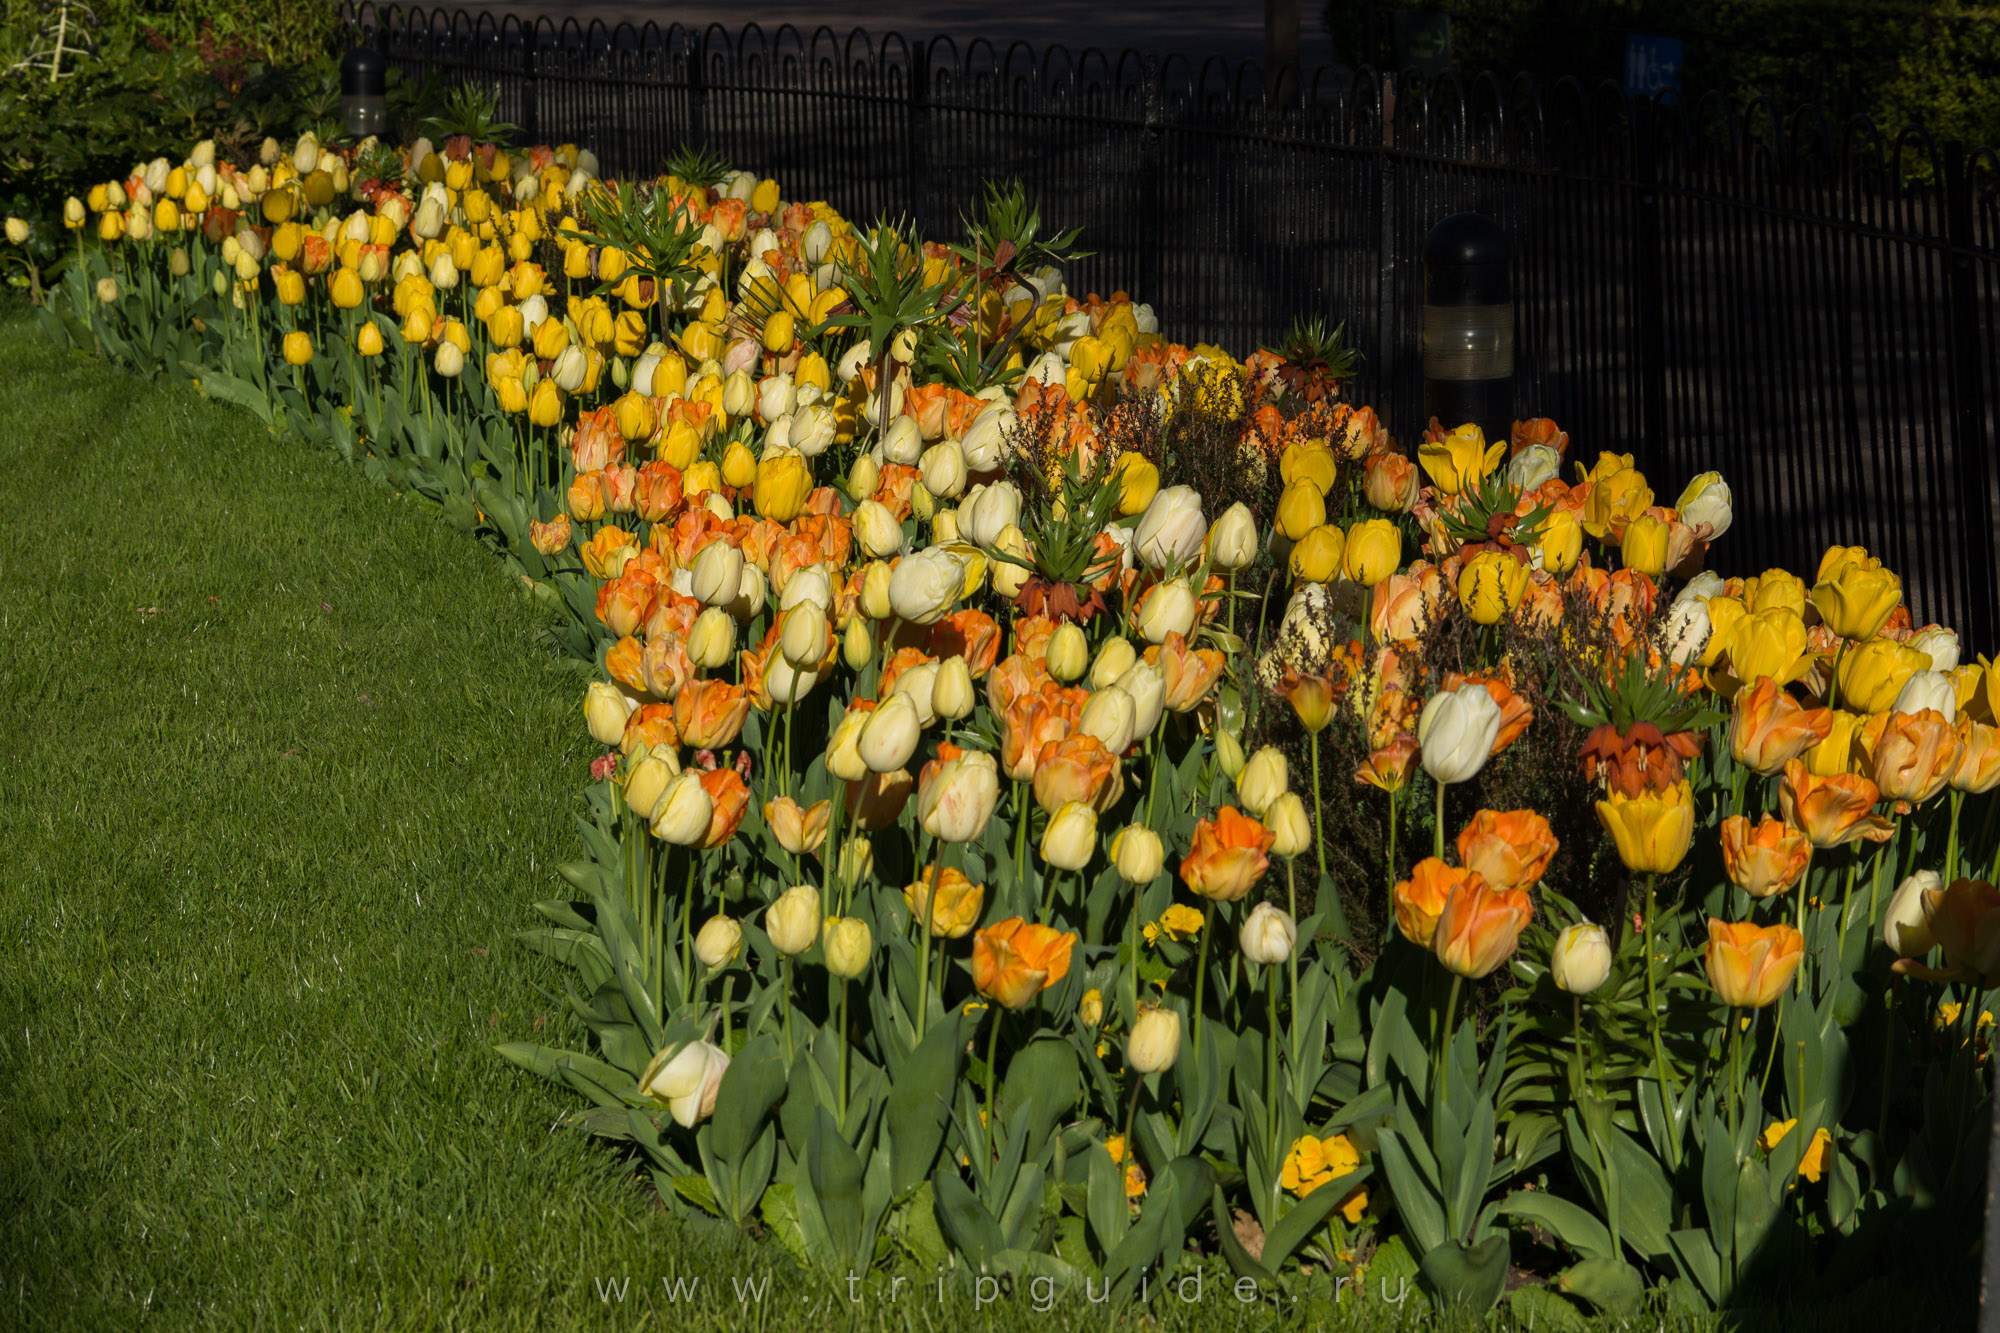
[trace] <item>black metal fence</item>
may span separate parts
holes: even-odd
[[[2000,647],[1995,446],[2000,443],[2000,160],[1994,152],[1763,105],[1645,103],[1569,81],[1422,79],[1329,69],[1305,79],[1296,105],[1268,103],[1256,68],[1121,55],[814,32],[524,24],[478,13],[362,8],[351,17],[404,72],[497,83],[503,114],[537,140],[592,147],[608,175],[652,174],[675,146],[696,142],[781,181],[789,198],[826,198],[850,216],[904,215],[934,234],[952,233],[988,179],[1021,177],[1053,223],[1081,226],[1092,254],[1067,275],[1073,289],[1124,290],[1154,306],[1170,336],[1248,351],[1308,313],[1345,321],[1366,359],[1358,390],[1404,439],[1422,429],[1418,328],[1423,234],[1442,216],[1469,207],[1496,217],[1516,244],[1518,414],[1554,416],[1572,435],[1571,457],[1630,451],[1663,486],[1715,467],[1733,484],[1737,516],[1719,563],[1747,572],[1778,563],[1810,573],[1828,543],[1864,543],[1902,573],[1917,618],[1955,624],[1972,644]]]

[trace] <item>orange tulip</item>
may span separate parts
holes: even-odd
[[[930,628],[926,649],[931,656],[941,661],[954,656],[965,656],[971,675],[976,679],[985,676],[995,663],[1001,639],[1000,627],[991,615],[974,609],[962,609],[944,617]]]
[[[1076,731],[1059,742],[1043,744],[1035,761],[1032,781],[1036,802],[1050,815],[1072,800],[1082,802],[1101,812],[1117,802],[1123,791],[1120,761],[1095,736]]]
[[[1540,881],[1559,845],[1546,819],[1532,810],[1501,812],[1480,809],[1458,837],[1457,847],[1461,864],[1480,875],[1495,889],[1530,888]]]
[[[831,811],[831,799],[823,800],[803,809],[792,797],[786,796],[765,803],[763,810],[764,819],[783,848],[792,855],[805,855],[818,850],[826,839]]]
[[[1871,716],[1861,730],[1859,749],[1882,798],[1919,804],[1937,794],[1950,781],[1963,754],[1963,743],[1955,726],[1936,710],[1926,708],[1913,714],[1893,712]]]
[[[901,769],[883,773],[871,772],[861,779],[847,782],[843,808],[861,830],[872,832],[890,826],[899,817],[915,785],[915,778],[906,770]]]
[[[1161,647],[1148,651],[1149,658],[1156,653],[1165,686],[1164,703],[1166,708],[1177,713],[1186,713],[1198,707],[1207,698],[1222,674],[1225,660],[1222,652],[1212,649],[1190,649],[1181,634],[1170,633]]]
[[[1829,738],[1833,724],[1832,710],[1808,708],[1798,703],[1768,675],[1736,695],[1730,734],[1730,750],[1737,761],[1766,776],[1781,772],[1786,764]]]
[[[977,990],[1008,1009],[1026,1008],[1042,991],[1060,982],[1068,972],[1076,935],[1013,917],[976,932],[973,954],[973,977]]]
[[[1447,969],[1460,976],[1477,980],[1490,974],[1515,952],[1521,930],[1531,918],[1534,910],[1526,892],[1518,888],[1501,888],[1487,884],[1475,871],[1452,890],[1436,922],[1431,951]]]
[[[1030,656],[1017,652],[1001,660],[988,676],[986,682],[987,701],[994,713],[1003,717],[1022,701],[1039,693],[1045,685],[1055,684],[1046,667],[1045,658]],[[1030,761],[1039,748],[1039,742],[1026,751]]]
[[[1080,712],[1080,703],[1071,693],[1052,686],[1048,690],[1030,692],[999,711],[1002,722],[1001,766],[1009,778],[1016,781],[1027,781],[1035,777],[1039,756],[1044,748],[1074,735]],[[1025,660],[1014,656],[1006,661],[991,679],[998,682],[1008,671],[1008,663]]]
[[[2000,729],[1962,714],[1957,725],[1962,749],[1960,759],[1949,781],[1956,790],[1974,794],[1986,793],[2000,785]]]
[[[1923,903],[1926,923],[1950,966],[1949,972],[1936,973],[1908,959],[1897,963],[1897,970],[1938,980],[1977,975],[1989,986],[2000,973],[2000,889],[1987,882],[1961,878],[1942,890],[1926,890]]]
[[[1368,757],[1355,771],[1355,781],[1373,785],[1387,792],[1398,792],[1407,784],[1413,763],[1420,751],[1419,742],[1413,734],[1405,733],[1394,738],[1386,745],[1371,751]]]
[[[1852,773],[1825,778],[1814,777],[1803,762],[1796,759],[1787,764],[1780,788],[1780,809],[1787,823],[1804,830],[1815,848],[1835,847],[1863,839],[1878,842],[1887,841],[1895,832],[1889,820],[1870,813],[1880,797],[1879,789],[1872,780]]]
[[[1746,816],[1733,816],[1724,820],[1720,831],[1726,870],[1731,881],[1758,900],[1782,894],[1799,882],[1809,865],[1813,845],[1804,832],[1767,814],[1754,828]]]
[[[648,747],[677,745],[680,740],[671,705],[661,703],[643,704],[629,716],[620,743],[621,752],[629,754],[638,746],[643,744]]]
[[[711,800],[710,824],[702,846],[709,849],[720,847],[732,837],[741,823],[750,799],[749,788],[741,774],[733,767],[722,767],[703,773],[699,781]]]
[[[1330,676],[1302,674],[1288,665],[1279,680],[1278,690],[1292,706],[1301,723],[1309,732],[1316,733],[1324,729],[1331,717],[1334,698],[1334,685]]]
[[[1439,919],[1454,889],[1478,877],[1474,871],[1448,865],[1437,857],[1426,857],[1414,866],[1411,880],[1397,883],[1394,890],[1395,917],[1399,931],[1414,944],[1427,949],[1431,946]]]
[[[636,695],[652,693],[645,678],[642,664],[644,649],[638,639],[628,635],[617,641],[606,653],[605,667],[608,675]]]
[[[1255,819],[1242,814],[1232,806],[1224,806],[1213,819],[1203,819],[1197,824],[1191,849],[1179,868],[1183,879],[1194,893],[1216,901],[1231,902],[1242,899],[1264,874],[1269,864],[1267,855],[1276,835]]]
[[[956,868],[948,867],[935,874],[937,888],[932,890],[935,867],[926,867],[917,880],[905,887],[904,898],[914,919],[927,922],[930,935],[958,940],[971,933],[984,904],[984,886],[976,884]]]
[[[1735,1007],[1761,1008],[1772,1004],[1791,982],[1804,953],[1804,937],[1793,927],[1783,924],[1760,927],[1748,922],[1727,923],[1711,918],[1708,923],[1706,966],[1712,988],[1725,1003]]]
[[[751,702],[745,687],[720,680],[705,679],[688,681],[674,702],[675,721],[687,745],[699,749],[711,749],[729,745],[737,739],[750,710]]]

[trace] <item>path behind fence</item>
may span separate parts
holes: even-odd
[[[1994,152],[1762,104],[1743,109],[1714,96],[1684,109],[1567,82],[1424,80],[1327,69],[1303,79],[1294,104],[1273,104],[1255,67],[1114,55],[792,30],[590,27],[364,5],[352,18],[405,73],[497,83],[502,113],[535,140],[591,146],[608,175],[652,175],[676,146],[696,142],[860,220],[902,215],[934,236],[954,235],[988,179],[1022,178],[1053,225],[1081,227],[1092,256],[1072,266],[1070,286],[1148,300],[1177,341],[1215,341],[1241,354],[1281,337],[1297,314],[1344,320],[1366,359],[1356,390],[1407,441],[1423,429],[1418,334],[1423,234],[1446,213],[1475,208],[1496,218],[1516,244],[1518,415],[1552,416],[1571,432],[1571,459],[1628,451],[1664,486],[1715,467],[1733,484],[1737,516],[1717,562],[1734,572],[1781,564],[1809,575],[1829,543],[1863,543],[1903,574],[1916,619],[1957,625],[1969,646],[1998,647],[1995,445],[2000,443],[2000,160]]]

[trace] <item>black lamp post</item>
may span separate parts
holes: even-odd
[[[370,46],[364,45],[350,50],[343,59],[340,66],[343,123],[348,133],[358,138],[382,134],[389,128],[386,101],[386,63],[380,53]]]
[[[1509,438],[1514,412],[1514,336],[1509,243],[1498,225],[1484,215],[1468,212],[1448,216],[1432,229],[1424,246],[1425,290],[1421,335],[1427,417],[1433,416],[1448,430],[1469,422],[1479,425],[1489,441]]]

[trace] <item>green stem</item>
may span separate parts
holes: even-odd
[[[1321,883],[1328,878],[1325,857],[1325,842],[1322,829],[1323,809],[1321,785],[1320,732],[1314,732],[1312,738],[1313,783],[1314,803],[1313,807],[1315,842]]]
[[[1454,971],[1445,1011],[1445,1019],[1437,1050],[1436,1090],[1437,1096],[1432,1105],[1442,1105],[1445,1096],[1451,1049],[1453,1044],[1455,1014],[1463,977]]]
[[[850,984],[848,979],[842,977],[841,982],[839,1023],[840,1033],[840,1067],[839,1071],[840,1087],[840,1118],[843,1131],[845,1131],[849,1104],[849,994]]]
[[[681,967],[681,988],[683,1005],[689,1001],[692,972],[692,941],[691,914],[695,891],[696,858],[692,849],[687,849],[688,864],[684,888],[681,918],[682,934]]]
[[[1400,788],[1389,792],[1389,815],[1387,839],[1387,888],[1386,892],[1387,912],[1382,940],[1385,945],[1393,933],[1395,920],[1395,908],[1394,889],[1398,881],[1397,866],[1397,842]]]
[[[1956,880],[1957,874],[1960,816],[1965,793],[1954,788],[1949,793],[1950,809],[1949,832],[1945,865],[1944,882],[1947,887]]]
[[[982,1172],[992,1161],[994,1150],[995,1123],[994,1094],[997,1077],[997,1053],[1001,1023],[1004,1010],[995,1000],[991,1002],[993,1018],[989,1031],[987,1055],[985,1101],[986,1160],[982,1165]]]
[[[1293,1008],[1293,1022],[1291,1028],[1292,1055],[1295,1065],[1299,1057],[1298,1043],[1302,1035],[1299,1007],[1298,958],[1299,942],[1295,942],[1288,959],[1291,1004]],[[1286,860],[1289,909],[1295,928],[1299,919],[1296,899],[1295,856]]]
[[[1205,915],[1198,961],[1193,1022],[1193,1049],[1196,1056],[1200,1055],[1203,1027],[1203,1005],[1210,938],[1213,933],[1215,914],[1214,901],[1205,899]]]
[[[932,928],[936,907],[935,899],[941,887],[942,850],[933,862],[927,891],[923,899],[923,918],[918,923],[920,946],[920,991],[917,1018],[917,1038],[921,1042],[927,1030],[931,953],[934,932]]]
[[[1731,1074],[1729,1092],[1730,1133],[1732,1146],[1738,1142],[1740,1125],[1741,1079],[1741,1033],[1742,1023],[1735,1006],[1730,1006],[1727,1011],[1730,1042],[1730,1066]]]
[[[1444,858],[1445,838],[1445,805],[1447,784],[1441,781],[1436,781],[1434,846],[1434,855],[1440,860]]]
[[[1643,942],[1648,1015],[1651,1026],[1657,1077],[1663,1102],[1672,1102],[1673,1090],[1664,1049],[1661,1015],[1659,1010],[1653,937],[1655,924],[1657,875],[1649,872],[1647,880],[1645,914],[1643,926]],[[1677,1169],[1679,1162],[1679,1139],[1670,1137],[1672,1163]]]
[[[1760,1080],[1759,1093],[1759,1101],[1761,1106],[1775,1060],[1775,1053],[1780,1043],[1775,1035],[1768,1050],[1765,1068]],[[1783,1020],[1785,1000],[1782,996],[1778,1002],[1777,1012],[1774,1024],[1774,1033],[1781,1033],[1783,1029]]]
[[[1024,782],[1016,782],[1016,823],[1014,854],[1016,891],[1025,888],[1026,844],[1032,803],[1030,786]]]
[[[1583,1053],[1583,1037],[1581,1019],[1581,995],[1572,994],[1572,1098],[1580,1097],[1582,1092],[1585,1064]]]
[[[1278,1036],[1278,997],[1279,977],[1275,968],[1266,968],[1268,1037],[1266,1042],[1269,1074],[1267,1097],[1268,1105],[1269,1139],[1274,1151],[1272,1160],[1282,1160],[1275,1152],[1278,1140],[1278,1109],[1279,1083]]]
[[[1126,1161],[1128,1163],[1136,1159],[1133,1131],[1135,1123],[1137,1102],[1144,1085],[1144,1075],[1133,1074],[1132,1085],[1124,1127],[1123,1139]],[[1121,1174],[1125,1166],[1121,1163]],[[1121,1177],[1120,1184],[1122,1190],[1123,1182]]]
[[[794,1057],[791,992],[793,981],[793,958],[788,955],[783,962],[781,985],[781,998],[783,1013],[783,1023],[788,1069]]]

